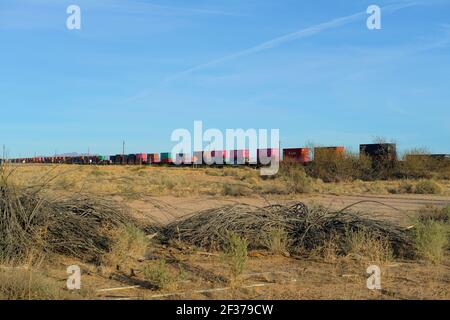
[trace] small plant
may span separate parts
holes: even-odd
[[[123,264],[132,257],[139,257],[144,255],[148,245],[148,240],[145,234],[141,229],[134,225],[128,224],[116,230],[113,236],[114,241],[111,247],[110,252],[106,254],[105,258],[105,262],[109,265],[119,265]]]
[[[393,253],[388,239],[382,238],[376,235],[368,230],[362,229],[357,230],[347,230],[345,236],[345,253],[349,255],[355,255],[377,262],[382,262],[391,261]]]
[[[442,222],[431,219],[428,219],[424,221],[418,221],[415,226],[415,243],[417,251],[420,257],[435,263],[441,261],[447,248],[449,244],[448,233],[448,225]]]
[[[442,192],[442,188],[435,182],[431,180],[425,180],[418,182],[415,188],[415,193],[420,194],[439,194]]]
[[[175,279],[168,267],[165,260],[159,260],[152,263],[148,263],[143,270],[144,278],[154,287],[158,289],[164,289],[175,281]]]
[[[227,243],[225,249],[225,256],[226,260],[230,267],[233,278],[237,278],[241,275],[245,268],[247,260],[247,253],[248,243],[246,239],[242,238],[234,233],[230,233],[228,236]]]
[[[287,247],[288,249],[289,243],[289,238],[285,230],[281,229],[274,229],[267,232],[265,242],[265,246],[274,254],[279,254],[286,255],[288,252]]]

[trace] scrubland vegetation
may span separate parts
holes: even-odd
[[[435,171],[423,170],[422,164],[404,162],[382,178],[374,176],[372,164],[349,156],[332,164],[327,161],[306,167],[285,163],[276,177],[261,178],[257,170],[249,168],[188,168],[41,166],[2,167],[0,186],[0,299],[91,299],[107,297],[99,288],[132,286],[137,292],[126,295],[135,298],[173,298],[172,292],[187,292],[187,297],[204,298],[216,287],[234,288],[232,298],[246,298],[247,291],[237,289],[254,283],[253,274],[265,274],[257,283],[271,283],[270,277],[281,276],[274,266],[287,266],[288,278],[300,277],[304,283],[316,284],[329,276],[322,275],[320,281],[299,270],[327,270],[332,274],[344,274],[326,281],[336,281],[335,297],[341,297],[339,290],[362,285],[338,280],[349,272],[360,274],[370,262],[386,268],[400,262],[423,278],[431,270],[448,270],[449,257],[450,207],[429,206],[412,215],[408,228],[375,218],[363,218],[349,209],[342,212],[328,209],[322,206],[280,205],[265,208],[237,205],[204,210],[165,225],[146,219],[137,219],[128,204],[136,200],[157,202],[158,196],[182,197],[190,195],[239,198],[259,196],[288,197],[297,194],[314,193],[347,194],[438,194],[442,197],[450,195],[446,168]],[[66,265],[77,264],[82,266],[84,277],[82,290],[68,291],[65,287]],[[284,295],[271,288],[265,297],[296,298],[297,288]],[[391,280],[390,284],[404,294],[408,284],[396,284]],[[448,286],[448,275],[439,274],[443,287]],[[441,284],[433,282],[427,288],[439,290]],[[412,294],[413,298],[423,298],[422,293]],[[325,291],[319,297],[334,297]],[[280,285],[293,286],[283,280]],[[323,283],[324,291],[329,284]]]

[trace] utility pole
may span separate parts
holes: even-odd
[[[123,141],[122,146],[122,164],[125,164],[125,141]]]

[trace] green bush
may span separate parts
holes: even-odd
[[[163,289],[175,281],[175,278],[170,271],[167,265],[165,260],[159,260],[154,262],[146,264],[143,271],[144,277],[151,285],[158,289]]]
[[[431,219],[423,221],[417,221],[415,228],[415,243],[417,251],[420,257],[433,262],[437,262],[441,261],[447,248],[449,243],[448,234],[448,225],[442,222]]]
[[[247,240],[241,237],[234,233],[230,233],[228,237],[227,242],[225,249],[225,256],[226,260],[230,267],[232,276],[236,278],[241,275],[245,268],[247,260],[247,254],[248,244]]]

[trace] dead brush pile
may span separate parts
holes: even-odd
[[[135,223],[123,207],[116,203],[92,196],[78,195],[61,199],[51,199],[45,194],[43,186],[25,187],[16,186],[3,167],[0,176],[0,252],[2,261],[19,261],[32,252],[55,253],[71,256],[90,262],[97,262],[100,255],[108,251],[111,243],[110,233],[112,229],[126,224]]]
[[[304,203],[298,203],[289,206],[275,205],[259,208],[246,205],[231,205],[216,209],[205,210],[170,224],[165,228],[164,235],[168,240],[179,240],[200,247],[211,250],[223,249],[230,233],[238,235],[247,240],[250,249],[266,249],[267,237],[274,230],[283,230],[289,238],[289,251],[293,253],[311,251],[326,245],[332,236],[340,254],[345,254],[347,250],[346,246],[348,234],[354,232],[370,232],[373,237],[388,241],[395,255],[400,256],[407,256],[413,251],[413,246],[411,236],[407,230],[387,222],[365,218],[348,211],[330,211],[322,207],[308,208]]]

